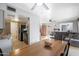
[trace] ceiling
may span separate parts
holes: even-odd
[[[48,22],[51,18],[51,20],[60,21],[75,20],[73,19],[78,18],[79,14],[79,4],[77,3],[46,3],[47,7],[48,5],[49,10],[45,9],[44,6],[40,5],[42,6],[36,6],[34,10],[31,10],[32,6],[33,8],[34,3],[14,3],[16,4],[11,4],[22,9],[26,11],[32,12],[33,13],[39,16],[40,17],[40,21],[43,22]]]
[[[43,5],[39,6],[37,6],[33,9],[35,10],[31,10],[31,9],[35,3],[14,3],[12,4],[11,2],[11,5],[15,6],[26,11],[28,11],[37,15],[40,17],[40,20],[43,20],[46,22],[47,21],[49,21],[47,20],[51,18],[50,14],[51,16],[51,8],[52,10],[51,5],[53,5],[49,3],[45,3],[48,7],[49,9],[48,10],[44,8],[44,6]],[[43,22],[44,21],[42,21],[42,22]]]

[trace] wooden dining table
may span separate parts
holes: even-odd
[[[51,44],[51,48],[46,48],[45,45],[45,40],[42,40],[42,41],[35,43],[27,47],[21,48],[22,49],[17,49],[13,51],[11,51],[10,56],[60,56],[60,54],[64,52],[64,50],[66,43],[64,41],[58,40],[50,40]]]

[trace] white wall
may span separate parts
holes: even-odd
[[[78,21],[74,21],[73,24],[73,32],[78,32]]]
[[[36,15],[34,15],[30,17],[30,45],[32,42],[32,44],[36,42],[40,41],[40,21],[39,17],[36,17]]]
[[[6,10],[6,6],[5,5],[7,4],[1,3],[0,4],[0,9],[5,10]]]
[[[4,20],[3,16],[4,18],[4,13],[1,9],[0,12],[0,29],[3,29],[4,27],[4,21],[3,18]]]
[[[79,20],[78,22],[78,33],[79,31]]]

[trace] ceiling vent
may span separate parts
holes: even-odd
[[[14,12],[16,12],[16,9],[12,7],[8,6],[7,5],[7,10]]]

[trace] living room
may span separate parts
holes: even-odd
[[[1,43],[0,43],[0,47],[2,50],[4,56],[7,55],[11,56],[15,55],[19,56],[17,55],[29,56],[27,55],[34,56],[32,55],[37,56],[35,55],[40,56],[60,56],[61,54],[64,49],[64,44],[65,46],[64,42],[62,45],[62,41],[66,41],[67,42],[69,38],[70,40],[69,44],[70,43],[71,44],[70,48],[68,52],[70,53],[66,55],[70,56],[79,55],[79,53],[77,53],[79,48],[77,47],[79,47],[78,43],[79,35],[78,37],[79,27],[79,15],[78,17],[79,13],[79,3],[40,3],[42,4],[36,3],[19,3],[21,4],[15,3],[0,3],[0,18],[1,16],[0,24],[3,26],[0,26],[1,32],[1,37],[0,35],[1,39],[0,42],[3,42]],[[50,48],[46,48],[46,50],[43,45],[46,44],[51,45],[52,47],[55,46],[55,48],[52,52],[51,47]],[[57,39],[57,42],[52,40]],[[8,24],[5,24],[7,20]],[[59,48],[63,47],[61,52],[61,49]],[[40,41],[44,41],[43,43]],[[53,43],[51,43],[52,41],[54,42]],[[40,48],[41,50],[41,51],[39,50]],[[3,37],[8,37],[6,38]],[[25,53],[23,52],[24,51],[25,51]],[[52,46],[52,44],[54,45]],[[3,32],[5,33],[2,33]],[[3,45],[5,46],[2,46]],[[56,46],[57,45],[59,46]],[[58,50],[55,50],[56,49]],[[8,53],[10,54],[7,54]],[[22,50],[23,49],[23,51]]]

